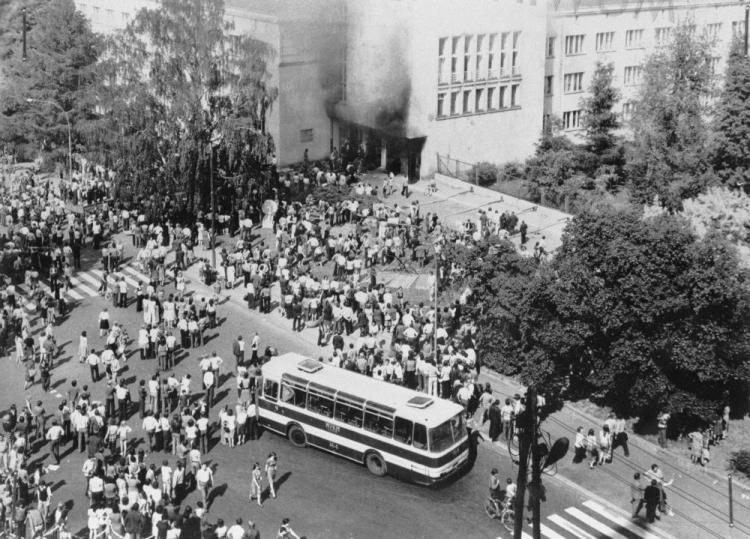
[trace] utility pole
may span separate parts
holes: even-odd
[[[439,246],[435,243],[435,272],[434,295],[434,310],[435,314],[434,318],[433,337],[433,341],[435,364],[438,369],[440,368],[440,358],[438,352],[437,334],[438,324],[438,295],[439,285],[438,283],[440,267],[439,269],[440,253]]]
[[[211,259],[212,268],[216,270],[216,261],[215,244],[216,226],[215,228],[216,218],[215,193],[214,184],[213,157],[213,146],[210,142],[209,148],[210,152],[209,156],[210,170],[210,190],[211,212]]]
[[[25,61],[27,60],[27,39],[26,35],[27,29],[27,15],[25,6],[22,10],[22,60]]]
[[[527,488],[528,462],[532,441],[535,437],[536,429],[535,421],[536,417],[536,394],[534,388],[529,388],[526,395],[525,409],[520,418],[516,418],[516,427],[518,432],[519,444],[519,467],[517,481],[517,488],[515,506],[514,539],[522,539],[524,516],[525,497]],[[533,413],[534,422],[531,421]]]
[[[527,393],[527,407],[529,410],[529,442],[531,446],[532,458],[532,487],[530,495],[530,505],[532,513],[533,539],[541,539],[541,494],[542,490],[541,479],[541,455],[539,450],[538,437],[538,402],[536,390],[530,387]]]
[[[748,32],[750,24],[750,5],[746,3],[745,8],[745,22],[744,26],[745,30],[744,35],[744,47],[745,57],[749,56],[748,55]]]

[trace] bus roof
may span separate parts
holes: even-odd
[[[281,381],[282,374],[288,374],[328,387],[333,390],[356,396],[368,401],[393,408],[399,417],[424,424],[429,427],[436,426],[463,411],[463,407],[452,401],[435,397],[428,397],[426,394],[387,382],[374,379],[362,374],[319,362],[297,353],[286,353],[273,358],[262,366],[263,377]]]

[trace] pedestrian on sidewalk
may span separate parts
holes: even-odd
[[[659,445],[663,448],[667,448],[667,433],[668,423],[671,416],[668,412],[664,411],[659,414],[657,419],[658,435],[658,441]]]
[[[251,483],[250,488],[249,501],[252,502],[253,498],[257,496],[257,502],[258,506],[262,506],[261,500],[262,494],[262,475],[260,465],[257,461],[253,466],[251,474]]]
[[[646,516],[649,523],[653,523],[655,519],[660,517],[656,517],[656,510],[660,502],[660,489],[658,488],[656,480],[652,480],[650,485],[645,488],[644,493],[644,497],[646,508]]]
[[[586,448],[591,459],[589,465],[590,469],[593,469],[595,465],[599,462],[599,444],[595,434],[593,427],[591,430],[590,428],[586,437]]]

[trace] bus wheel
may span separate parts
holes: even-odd
[[[295,447],[299,447],[301,448],[306,446],[306,435],[304,431],[300,426],[296,425],[292,425],[289,429],[287,435],[288,439]]]
[[[369,471],[373,474],[377,476],[384,476],[386,473],[386,464],[380,454],[372,452],[373,453],[368,453],[365,459],[365,463]]]

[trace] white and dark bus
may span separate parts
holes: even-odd
[[[462,405],[339,368],[293,353],[288,353],[273,358],[262,367],[263,383],[258,402],[259,423],[266,428],[287,437],[294,446],[313,446],[366,465],[370,472],[379,476],[387,474],[422,484],[432,484],[445,479],[462,469],[468,458],[468,439]]]

